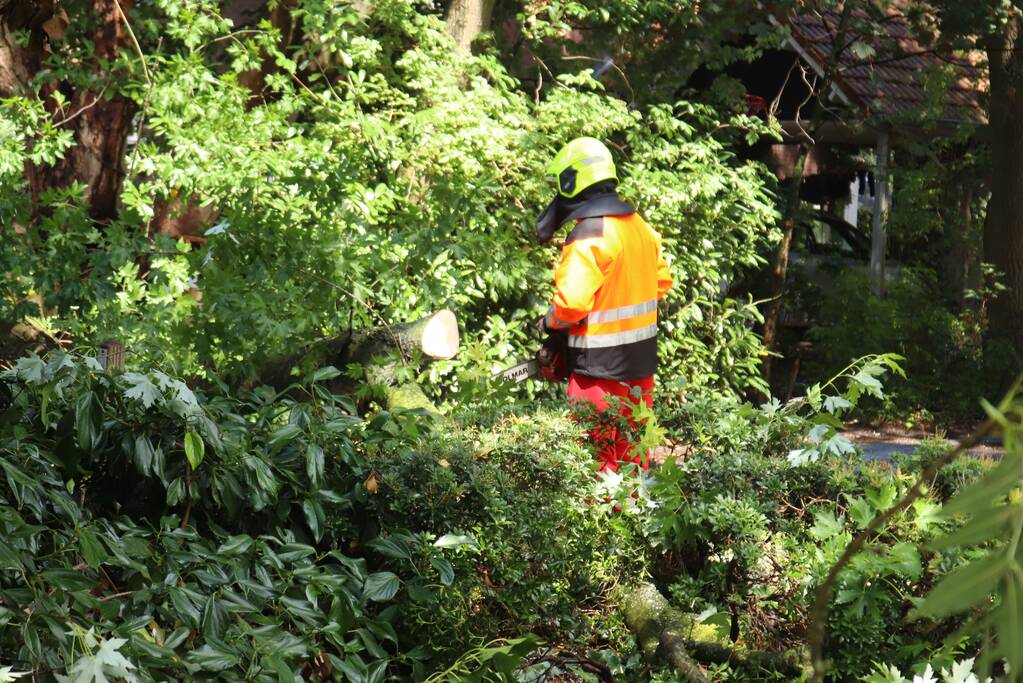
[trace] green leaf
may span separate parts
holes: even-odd
[[[1016,505],[1007,505],[978,513],[965,525],[953,532],[933,540],[929,545],[930,550],[939,551],[955,546],[961,546],[966,547],[983,543],[993,539],[1003,538],[1003,530],[1006,525],[1019,520],[1019,516],[1023,513],[1023,507]]]
[[[311,484],[317,488],[322,482],[324,471],[324,451],[318,444],[310,443],[307,447],[305,456],[306,458],[306,472]]]
[[[324,512],[321,503],[315,498],[310,497],[305,499],[302,504],[304,515],[307,523],[313,534],[314,538],[318,543],[321,539],[323,534],[323,524],[325,520]]]
[[[431,604],[437,601],[437,596],[430,588],[418,583],[410,583],[407,587],[409,596],[413,601],[426,604]]]
[[[836,519],[832,512],[828,511],[818,511],[814,517],[814,525],[810,528],[809,533],[815,538],[819,540],[825,540],[838,534],[844,530],[844,525],[840,519]]]
[[[130,386],[124,392],[125,398],[141,401],[144,408],[148,409],[154,405],[157,401],[163,399],[162,391],[145,375],[134,372],[126,372],[120,378]]]
[[[832,414],[838,414],[847,409],[853,407],[853,403],[841,396],[828,396],[824,402],[824,409]]]
[[[439,573],[441,583],[446,586],[450,586],[454,579],[454,570],[451,562],[444,558],[439,557],[431,558],[431,564]]]
[[[1010,670],[1016,672],[1023,670],[1023,579],[1019,568],[1014,568],[1004,583],[1004,588],[1001,594],[1001,605],[994,619],[998,640],[998,650],[1004,658],[1008,661]]]
[[[156,473],[155,469],[156,463],[156,454],[149,437],[145,434],[139,434],[134,441],[134,458],[135,466],[142,475],[147,476]]]
[[[198,626],[201,619],[201,615],[198,609],[184,590],[176,586],[172,586],[168,588],[168,595],[172,605],[179,618],[182,621],[193,626]]]
[[[390,572],[376,572],[367,577],[363,588],[363,592],[366,599],[381,602],[391,600],[397,593],[400,587],[400,580],[396,575]]]
[[[856,498],[849,501],[848,509],[849,517],[860,529],[866,528],[872,520],[875,514],[874,509],[865,498]]]
[[[75,415],[76,433],[79,447],[87,451],[91,449],[99,439],[102,432],[103,418],[103,409],[94,391],[88,391],[81,395],[76,402]]]
[[[189,653],[186,658],[189,661],[198,666],[205,671],[215,672],[224,671],[239,664],[239,660],[238,656],[228,650],[213,646],[208,643],[202,647]]]
[[[913,616],[938,618],[964,611],[986,602],[1000,580],[1010,568],[1011,560],[1003,553],[997,553],[962,566],[945,576],[914,611]]]
[[[914,580],[919,579],[923,572],[921,557],[918,548],[912,543],[903,541],[898,543],[891,547],[889,554],[891,560],[901,573]]]
[[[254,539],[247,535],[242,534],[229,537],[217,550],[217,555],[232,556],[239,556],[245,554],[255,543]]]
[[[50,569],[42,572],[42,576],[48,583],[66,591],[73,591],[86,590],[94,588],[96,584],[95,580],[77,571],[70,569]]]
[[[386,659],[388,656],[386,652],[380,645],[375,636],[368,629],[357,629],[356,632],[360,639],[363,643],[368,653],[375,658],[382,659]]]
[[[299,424],[291,423],[280,428],[273,433],[268,441],[268,446],[272,449],[276,449],[285,445],[293,440],[303,432]]]
[[[958,513],[973,514],[990,507],[992,503],[1003,496],[1016,485],[1023,476],[1023,453],[1008,451],[1000,464],[979,481],[962,490],[945,503],[942,510],[942,517],[947,518]]]
[[[83,558],[90,567],[94,568],[98,568],[109,556],[95,532],[87,528],[81,528],[78,533],[78,538],[82,553]]]
[[[185,448],[185,453],[188,461],[193,470],[196,470],[203,461],[205,452],[205,445],[203,440],[195,431],[188,431],[185,436],[184,442]]]
[[[433,545],[438,548],[455,548],[463,546],[469,546],[475,549],[478,547],[476,543],[471,537],[464,535],[458,535],[449,533],[437,539]]]
[[[294,683],[298,678],[282,657],[274,656],[264,656],[261,661],[262,666],[266,669],[272,670],[277,676],[278,683]]]
[[[341,371],[333,366],[326,366],[318,369],[313,373],[312,380],[314,382],[324,381],[336,378],[341,375]]]
[[[393,536],[387,537],[377,537],[370,541],[367,545],[380,554],[393,559],[402,559],[412,561],[412,556],[405,542],[400,538]]]
[[[84,655],[78,658],[68,671],[68,676],[62,679],[73,683],[108,683],[108,676],[132,683],[138,680],[133,671],[136,667],[118,651],[127,641],[119,638],[101,640],[98,649],[93,653]],[[91,636],[91,629],[87,636]]]
[[[206,638],[211,638],[218,639],[222,638],[227,627],[227,614],[225,609],[215,595],[210,595],[203,610],[201,626],[203,633]]]

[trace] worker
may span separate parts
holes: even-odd
[[[632,414],[628,402],[641,400],[651,407],[657,360],[657,306],[672,286],[672,278],[662,250],[660,235],[642,219],[634,208],[620,199],[617,193],[618,175],[609,149],[597,139],[586,137],[574,139],[560,150],[546,170],[557,185],[557,195],[535,221],[538,241],[546,244],[563,224],[576,221],[565,240],[560,260],[555,272],[555,293],[548,311],[537,323],[544,333],[567,333],[568,396],[588,424],[590,436],[598,447],[599,470],[617,472],[621,461],[632,461],[647,469],[646,454],[636,454],[620,428],[622,423],[606,412],[611,401],[623,406],[619,417],[627,421]]]

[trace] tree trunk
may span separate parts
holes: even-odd
[[[690,656],[687,650],[686,633],[678,617],[667,601],[651,583],[643,583],[629,592],[625,597],[623,607],[623,615],[626,623],[635,634],[640,648],[646,657],[652,659],[658,653],[665,658],[683,678],[691,683],[709,683],[709,679],[700,667]]]
[[[260,382],[282,390],[297,380],[308,376],[319,368],[332,365],[343,371],[346,366],[353,363],[365,366],[367,382],[382,388],[387,409],[404,408],[422,408],[436,412],[433,405],[417,385],[399,380],[399,364],[388,362],[374,364],[375,359],[397,351],[405,359],[423,356],[429,359],[449,359],[457,354],[459,346],[459,333],[457,320],[450,310],[443,310],[426,318],[408,324],[388,325],[348,333],[317,342],[288,357],[270,363],[259,378]],[[328,385],[334,393],[351,393],[356,387],[343,374]]]
[[[79,182],[85,186],[91,218],[103,224],[116,217],[123,178],[126,142],[136,108],[134,102],[116,92],[115,75],[98,71],[89,86],[72,90],[64,113],[57,111],[49,96],[59,88],[66,93],[71,87],[68,83],[45,82],[40,93],[57,120],[68,119],[67,127],[74,131],[75,144],[60,161],[51,166],[28,163],[26,170],[28,189],[37,211],[40,195],[46,190]],[[57,0],[34,0],[0,5],[0,95],[32,95],[28,81],[37,75],[48,55],[60,48],[66,16]],[[92,0],[91,7],[97,26],[90,38],[96,59],[114,62],[123,50],[134,49],[124,16],[119,11],[129,12],[134,0],[120,0],[120,10],[116,0]],[[27,32],[27,43],[21,46],[15,42],[15,31]]]
[[[771,275],[770,301],[764,320],[763,342],[766,349],[773,353],[777,348],[778,326],[792,240],[801,203],[799,195],[801,187],[805,162],[809,148],[806,143],[800,144],[787,193],[782,222],[783,236],[776,253]],[[772,380],[773,357],[767,354],[763,363],[763,372],[769,388]]]
[[[1000,35],[991,37],[987,42],[987,52],[990,65],[990,99],[989,110],[992,165],[991,193],[984,233],[984,258],[1002,272],[1007,290],[997,297],[992,308],[990,336],[1009,339],[1018,351],[1023,353],[1023,21],[1018,10],[1011,14]]]
[[[0,0],[0,95],[29,94],[26,87],[28,81],[41,67],[43,61],[51,51],[50,46],[51,36],[45,28],[55,19],[62,16],[63,12],[55,0]],[[20,45],[14,33],[19,31],[26,31],[28,40]]]
[[[643,582],[625,594],[623,600],[623,615],[627,625],[635,634],[641,650],[649,659],[660,653],[688,681],[708,681],[707,677],[696,662],[707,664],[729,664],[735,669],[746,669],[750,671],[768,670],[782,674],[787,681],[804,678],[810,670],[808,653],[790,652],[765,652],[757,651],[741,652],[720,643],[693,639],[691,635],[695,622],[691,616],[682,614],[673,608],[654,585]]]
[[[784,291],[791,246],[798,215],[802,205],[800,194],[806,159],[815,134],[823,118],[824,108],[819,102],[814,110],[807,129],[807,138],[800,142],[799,149],[792,171],[782,218],[783,239],[777,250],[771,276],[770,301],[765,317],[763,342],[768,352],[776,352],[781,302]],[[817,98],[826,97],[831,87],[841,54],[846,48],[846,33],[852,13],[853,3],[846,2],[843,6],[836,32],[832,50],[824,67],[820,85],[816,90]],[[763,374],[770,388],[772,378],[772,355],[767,355],[764,360]],[[800,115],[797,109],[796,118]]]
[[[967,185],[958,192],[950,191],[950,196],[956,196],[956,205],[954,209],[954,219],[952,212],[944,221],[943,239],[948,248],[941,261],[942,271],[941,284],[944,298],[959,310],[967,309],[969,303],[965,295],[967,289],[979,290],[982,284],[979,266],[977,262],[977,237],[973,219],[974,187]]]
[[[458,48],[466,52],[470,50],[473,40],[482,32],[489,30],[495,0],[451,0],[446,17],[448,32],[454,40]]]

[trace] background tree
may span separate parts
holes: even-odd
[[[989,134],[988,140],[991,145],[991,196],[984,228],[984,259],[1003,273],[1006,289],[996,300],[992,312],[991,336],[1008,339],[1018,351],[1023,348],[1023,116],[1023,28],[1023,18],[1018,3],[989,2],[961,3],[934,0],[920,5],[918,10],[935,49],[951,47],[982,52],[986,57],[990,78],[990,91],[988,101]]]

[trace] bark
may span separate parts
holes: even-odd
[[[1008,289],[993,302],[990,336],[1010,339],[1018,351],[1023,352],[1023,115],[1023,21],[1018,10],[1013,12],[999,35],[989,38],[986,45],[990,67],[990,131],[992,164],[991,195],[984,231],[984,248],[985,260],[995,265],[1004,275],[1003,282]]]
[[[0,95],[28,94],[25,85],[30,77],[39,70],[43,61],[51,52],[50,42],[51,38],[45,27],[54,19],[64,15],[56,0],[0,0]],[[25,31],[29,34],[27,44],[19,46],[13,34],[18,31]]]
[[[808,654],[795,652],[765,652],[757,651],[741,652],[720,643],[697,640],[690,637],[695,625],[692,618],[676,611],[651,583],[642,583],[628,591],[623,600],[623,615],[628,626],[635,634],[641,649],[649,659],[661,655],[688,681],[708,681],[706,675],[697,663],[710,664],[730,664],[733,668],[758,672],[765,670],[781,673],[788,680],[802,679],[810,671]]]
[[[659,654],[689,683],[709,683],[707,676],[687,651],[686,631],[667,601],[651,583],[644,583],[628,592],[623,603],[623,615],[626,623],[635,634],[642,651],[649,660]]]
[[[343,369],[354,362],[365,367],[367,382],[383,388],[384,398],[388,409],[405,408],[423,408],[434,412],[438,412],[419,386],[398,380],[399,365],[392,362],[375,363],[376,359],[398,351],[405,359],[422,356],[431,359],[448,359],[457,354],[459,343],[458,321],[451,311],[443,310],[426,318],[408,324],[388,325],[347,333],[312,344],[294,355],[271,362],[260,377],[260,382],[282,390],[299,378],[307,376],[318,368],[330,365]],[[352,393],[356,385],[342,375],[329,384],[330,390],[336,393]]]
[[[960,310],[965,309],[969,303],[965,296],[966,289],[979,290],[983,282],[979,280],[980,270],[977,261],[977,239],[973,217],[974,187],[966,186],[958,193],[950,190],[950,196],[956,196],[955,218],[944,221],[944,241],[949,247],[942,259],[942,276],[941,281],[944,298]]]
[[[781,302],[784,293],[788,263],[795,228],[802,205],[800,195],[806,159],[817,131],[823,120],[824,108],[818,104],[814,109],[807,131],[809,138],[800,143],[789,181],[782,218],[783,237],[776,253],[771,275],[770,300],[765,316],[763,342],[769,352],[776,352]],[[824,68],[820,84],[816,91],[818,97],[825,97],[830,90],[842,51],[846,48],[846,34],[852,11],[853,3],[846,2],[843,6],[836,32],[832,51]],[[772,355],[766,355],[763,365],[763,374],[770,387],[772,377]]]
[[[60,333],[55,336],[32,319],[28,318],[12,323],[0,322],[0,371],[12,365],[20,358],[30,354],[43,355],[48,352],[58,349],[65,349],[70,346],[71,340],[66,334]]]
[[[298,5],[297,0],[282,0],[269,11],[268,19],[272,28],[279,32],[278,48],[286,54],[293,41],[296,28],[296,23],[291,11]],[[263,102],[263,93],[266,86],[266,76],[280,71],[275,60],[270,54],[264,54],[260,69],[242,72],[238,77],[239,83],[250,90],[252,94],[248,104],[250,108]],[[258,6],[256,16],[260,16],[264,8]]]
[[[473,40],[482,32],[489,30],[494,6],[496,0],[451,0],[446,17],[448,32],[452,37],[460,50],[469,51]]]
[[[66,126],[74,131],[75,143],[62,160],[51,166],[28,164],[26,171],[29,193],[38,212],[40,195],[47,190],[80,181],[85,187],[91,218],[105,224],[117,216],[119,197],[124,177],[124,159],[127,139],[136,107],[132,101],[117,93],[117,75],[104,71],[97,71],[90,86],[73,90],[68,97],[69,103],[63,113],[55,110],[49,96],[59,88],[67,95],[72,86],[56,82],[43,84],[40,94],[47,102],[57,120],[70,119]],[[14,2],[0,7],[0,95],[32,95],[29,82],[39,71],[48,55],[60,49],[65,15],[57,0],[35,0],[31,2]],[[97,21],[97,27],[91,38],[95,59],[113,62],[123,50],[132,50],[133,46],[127,26],[115,0],[91,0],[91,10]],[[28,39],[26,46],[15,45],[14,31],[27,31]],[[120,0],[120,8],[127,13],[133,5],[133,0]]]

